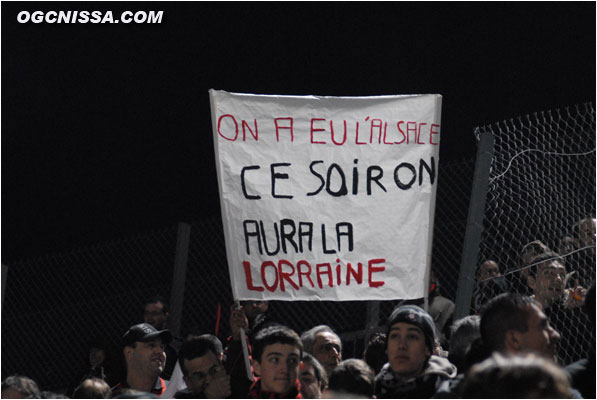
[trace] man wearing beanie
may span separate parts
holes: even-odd
[[[413,305],[397,306],[388,319],[386,350],[388,357],[388,361],[377,376],[375,380],[375,390],[377,398],[431,398],[444,381],[455,378],[457,373],[456,368],[447,359],[432,355],[436,335],[433,321],[429,314],[419,307]]]

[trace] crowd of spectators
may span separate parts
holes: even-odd
[[[441,295],[435,274],[431,275],[428,311],[410,302],[402,302],[395,307],[381,330],[370,334],[362,357],[343,359],[342,339],[331,327],[321,324],[299,333],[270,318],[268,301],[243,301],[231,306],[227,340],[193,329],[181,338],[175,338],[168,329],[168,302],[157,295],[144,303],[143,322],[131,326],[122,336],[119,350],[115,356],[104,338],[89,340],[89,367],[65,394],[44,391],[30,378],[13,374],[2,381],[2,398],[353,398],[595,398],[595,283],[589,281],[587,268],[595,268],[595,219],[579,221],[570,237],[563,238],[558,254],[538,240],[521,247],[517,268],[504,274],[497,260],[481,262],[476,275],[477,284],[471,306],[477,313],[453,322],[454,303]],[[566,258],[577,249],[588,249],[582,257]],[[579,329],[569,321],[591,328],[591,332]]]

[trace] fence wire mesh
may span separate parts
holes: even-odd
[[[177,235],[176,226],[134,237],[60,254],[8,263],[9,269],[2,308],[2,378],[17,372],[32,377],[46,390],[62,390],[78,380],[86,367],[87,341],[99,335],[107,336],[116,344],[129,326],[142,320],[142,306],[145,299],[158,293],[168,298],[175,292],[184,291],[180,334],[194,328],[206,333],[217,332],[222,339],[229,333],[228,318],[232,301],[221,220],[219,214],[192,223],[184,288],[172,287]],[[568,283],[587,284],[595,278],[594,235],[584,236],[585,226],[576,222],[595,216],[595,123],[593,106],[587,105],[558,111],[541,113],[481,128],[477,132],[490,131],[497,137],[479,261],[491,259],[499,263],[509,285],[530,294],[523,272],[530,269],[519,264],[518,256],[523,245],[537,239],[557,250],[563,237],[568,235],[574,248],[562,253],[569,272],[576,271]],[[455,300],[473,175],[474,159],[448,163],[440,162],[433,241],[432,266],[443,297]],[[344,343],[344,357],[361,357],[367,335],[381,326],[398,301],[372,302],[271,302],[272,318],[301,332],[317,324],[328,324],[340,334]],[[554,314],[551,319],[585,334],[589,330],[579,308],[561,316]],[[560,358],[565,362],[581,358],[585,355],[567,344]],[[474,284],[475,275],[468,280]]]
[[[478,262],[477,274],[468,278],[477,282],[473,300],[472,312],[476,312],[485,301],[497,293],[509,290],[533,296],[542,304],[553,325],[562,337],[558,353],[559,361],[564,365],[586,356],[594,340],[591,334],[593,330],[580,306],[582,302],[577,300],[595,279],[595,111],[592,104],[584,104],[553,111],[547,111],[513,119],[476,129],[477,137],[491,133],[495,140]],[[495,277],[491,265],[488,260],[495,261],[501,273]]]
[[[88,341],[98,336],[106,336],[116,349],[122,335],[131,325],[142,321],[143,301],[158,293],[168,299],[174,291],[185,290],[180,330],[181,335],[194,328],[209,334],[217,332],[223,340],[229,332],[228,321],[232,300],[221,220],[219,214],[192,223],[184,288],[172,288],[177,235],[176,226],[112,242],[79,249],[69,252],[8,263],[9,270],[2,308],[2,378],[17,373],[31,377],[47,390],[65,390],[77,384],[88,367]],[[433,262],[445,296],[453,299],[456,289],[457,277],[473,170],[473,160],[443,164],[439,169]],[[272,318],[301,332],[317,324],[326,324],[334,328],[344,339],[344,357],[361,357],[368,329],[383,323],[397,301],[382,302],[381,306],[372,308],[369,301],[341,302],[301,302],[271,302]],[[218,305],[221,311],[218,325]]]
[[[176,226],[121,240],[79,249],[69,252],[9,263],[9,267],[2,310],[2,378],[16,373],[31,377],[45,390],[61,390],[77,384],[89,367],[87,342],[99,336],[110,338],[113,345],[118,344],[124,332],[134,323],[143,322],[143,301],[156,293],[170,292],[176,235]]]

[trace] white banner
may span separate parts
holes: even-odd
[[[441,95],[421,95],[354,97],[281,96],[241,94],[210,90],[213,130],[222,215],[233,295],[236,300],[381,300],[422,298],[425,294],[430,263],[434,212],[439,156]]]

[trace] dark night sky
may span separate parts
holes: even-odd
[[[595,100],[595,3],[312,3],[65,3],[2,3],[2,262],[69,249],[174,224],[181,220],[196,220],[219,211],[208,94],[210,88],[239,92],[271,94],[364,95],[438,93],[443,95],[441,159],[447,161],[471,157],[475,151],[472,128],[519,115]],[[112,10],[116,15],[125,10],[164,10],[163,23],[150,25],[70,24],[18,24],[17,12],[41,10]]]

